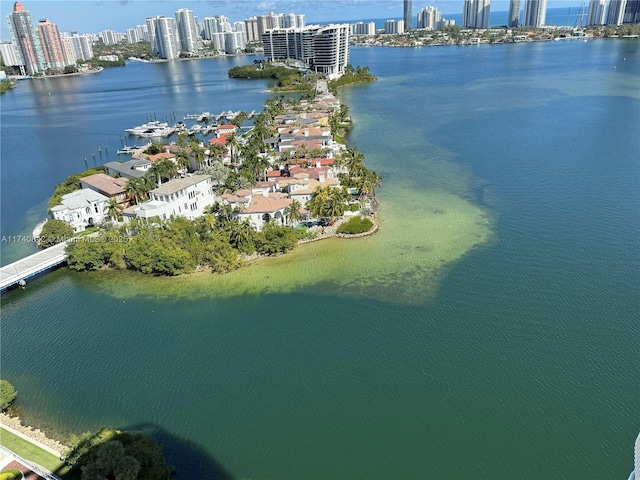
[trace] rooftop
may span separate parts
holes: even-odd
[[[127,179],[122,177],[116,178],[110,176],[103,173],[99,173],[85,177],[80,179],[81,184],[85,184],[98,190],[110,196],[117,195],[124,192],[127,183]]]
[[[151,193],[165,195],[169,195],[177,192],[190,186],[195,185],[201,182],[211,178],[210,175],[192,175],[194,176],[171,180],[154,189],[149,192]]]

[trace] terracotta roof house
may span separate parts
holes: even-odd
[[[292,202],[292,198],[283,198],[283,195],[271,194],[266,195],[252,195],[249,200],[244,209],[238,213],[238,217],[241,222],[248,218],[250,224],[259,231],[261,231],[265,223],[272,220],[284,224],[286,221],[284,211]]]
[[[130,200],[126,194],[125,189],[128,179],[123,177],[115,178],[103,173],[99,173],[82,178],[80,180],[81,187],[90,189],[108,197],[124,207],[128,207]]]

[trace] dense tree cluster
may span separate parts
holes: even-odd
[[[259,233],[247,221],[239,222],[227,205],[215,204],[208,209],[209,213],[193,221],[179,217],[163,222],[149,223],[134,221],[127,225],[101,232],[98,237],[81,238],[67,246],[67,261],[69,268],[79,271],[94,270],[107,266],[118,269],[128,269],[155,275],[177,275],[191,272],[198,268],[205,268],[218,273],[231,271],[241,266],[241,254],[256,253],[270,255],[284,253],[295,247],[299,238],[298,234],[293,228],[269,222]]]
[[[151,436],[141,433],[129,432],[103,428],[94,433],[88,432],[79,437],[72,438],[70,450],[66,453],[65,462],[76,471],[81,471],[81,480],[102,480],[107,479],[130,480],[170,480],[174,469],[167,465],[162,455],[162,448]]]
[[[358,66],[354,68],[351,64],[348,64],[343,75],[336,79],[329,81],[328,86],[329,90],[335,95],[337,93],[337,89],[341,87],[354,84],[367,83],[373,82],[377,80],[377,77],[370,73],[368,66]]]
[[[74,229],[64,221],[55,219],[49,219],[44,225],[38,241],[38,246],[41,248],[47,248],[62,242],[74,236]]]

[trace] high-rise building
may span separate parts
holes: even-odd
[[[373,22],[363,23],[365,22],[359,22],[351,25],[351,35],[375,35],[375,23]]]
[[[292,13],[286,14],[276,14],[271,12],[266,15],[252,17],[245,20],[247,39],[250,42],[260,42],[263,34],[270,29],[281,28],[303,28],[305,25],[305,15]]]
[[[180,45],[178,37],[175,19],[162,16],[146,19],[150,39],[152,54],[153,56],[165,59],[171,59],[178,58],[180,49]]]
[[[26,73],[30,75],[38,73],[42,71],[44,62],[39,39],[34,33],[31,18],[29,11],[25,10],[21,3],[18,1],[14,3],[13,10],[7,17],[8,24],[19,65],[24,67]]]
[[[587,25],[602,25],[604,24],[606,9],[606,0],[591,0],[589,4],[588,14],[587,21]]]
[[[46,19],[39,21],[37,28],[38,36],[42,50],[44,62],[45,69],[61,69],[68,65],[75,63],[67,60],[57,25]]]
[[[87,60],[92,59],[94,55],[92,45],[93,47],[93,37],[89,34],[79,35],[76,33],[70,37],[74,52],[75,56],[78,60]]]
[[[463,27],[481,29],[485,29],[489,27],[490,9],[490,0],[465,0],[463,14]]]
[[[609,0],[609,3],[607,11],[606,22],[607,25],[619,25],[623,23],[624,13],[626,6],[627,0]]]
[[[627,0],[627,3],[623,19],[623,23],[640,23],[640,0]]]
[[[407,31],[413,28],[412,7],[412,0],[404,0],[403,5],[403,15],[404,27]]]
[[[3,61],[5,66],[17,66],[21,65],[16,54],[16,50],[14,44],[10,41],[4,41],[0,43],[0,55]]]
[[[441,20],[441,12],[437,10],[436,6],[427,6],[420,11],[417,16],[417,29],[423,29],[432,30],[436,29],[437,22]]]
[[[384,28],[384,34],[404,34],[404,20],[397,20],[391,19],[385,21]]]
[[[531,27],[540,28],[545,25],[546,19],[546,10],[547,0],[526,0],[524,10],[524,17],[523,26],[529,26]]]
[[[185,9],[180,9],[175,12],[175,19],[177,30],[177,34],[180,44],[180,49],[185,52],[195,52],[198,50],[200,37],[198,27],[192,10],[184,8]]]
[[[257,17],[252,17],[245,20],[245,29],[247,36],[247,40],[250,42],[257,42],[261,41],[261,37],[259,33],[258,26],[258,21]]]
[[[99,33],[99,37],[101,41],[104,45],[114,45],[119,42],[118,41],[117,35],[115,31],[113,30],[106,30]]]
[[[67,35],[60,34],[60,37],[65,56],[68,65],[75,65],[77,62],[77,57],[76,57],[72,41],[72,39]]]
[[[235,54],[242,53],[246,46],[246,38],[244,32],[240,31],[233,31],[224,33],[224,49],[225,53],[231,54]]]
[[[508,21],[507,25],[510,27],[518,27],[520,24],[520,0],[510,0],[509,12],[508,17]]]
[[[289,59],[295,59],[314,71],[326,74],[331,79],[338,78],[343,74],[349,59],[349,36],[350,26],[346,24],[321,26],[314,25],[301,28],[271,29],[263,34],[262,39],[264,46],[264,55],[266,60],[271,61]]]

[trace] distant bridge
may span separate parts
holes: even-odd
[[[74,240],[72,239],[40,251],[22,259],[0,268],[0,291],[5,291],[10,287],[23,282],[30,278],[60,265],[66,261],[66,255],[65,248],[68,242]]]

